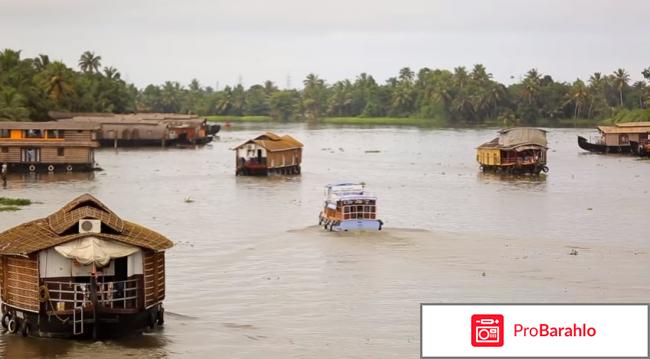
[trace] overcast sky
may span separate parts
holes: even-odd
[[[437,0],[320,0],[201,0],[197,1],[127,0],[95,1],[87,0],[0,0],[0,48],[22,49],[23,56],[31,57],[43,52],[75,68],[81,52],[91,50],[102,56],[102,64],[116,67],[126,79],[140,86],[172,80],[186,84],[195,77],[204,85],[234,84],[241,80],[245,87],[268,79],[285,88],[289,76],[292,87],[300,86],[306,74],[314,72],[330,83],[367,72],[380,81],[395,75],[400,68],[408,66],[415,70],[423,67],[452,69],[460,64],[469,68],[476,63],[483,63],[497,80],[508,83],[518,79],[532,67],[559,80],[572,82],[577,77],[586,78],[595,71],[609,73],[620,67],[627,69],[633,80],[642,79],[640,71],[650,65],[650,0],[533,1],[511,0]]]

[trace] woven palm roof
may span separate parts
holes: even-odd
[[[160,234],[142,226],[122,219],[109,209],[101,202],[89,194],[84,194],[65,205],[64,207],[47,217],[25,223],[0,233],[0,255],[25,255],[77,239],[91,236],[103,239],[112,240],[144,248],[155,250],[164,250],[173,246],[172,242]],[[96,219],[111,230],[100,233],[78,233],[76,227],[80,219]]]
[[[284,151],[292,149],[302,148],[303,144],[294,138],[288,135],[280,136],[271,132],[267,132],[263,134],[236,147],[239,148],[245,145],[250,143],[254,143],[264,148],[269,152],[280,151]]]

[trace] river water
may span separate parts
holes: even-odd
[[[0,335],[0,355],[7,357],[181,357],[415,357],[419,355],[419,305],[423,302],[646,302],[650,299],[650,230],[647,213],[650,203],[650,162],[631,157],[588,154],[577,148],[576,135],[590,134],[588,129],[552,129],[549,133],[549,174],[536,177],[481,174],[475,161],[475,146],[493,138],[496,130],[332,127],[297,124],[278,125],[246,124],[222,131],[211,145],[194,149],[101,149],[95,156],[104,171],[88,174],[68,174],[11,176],[1,196],[29,198],[38,202],[19,211],[0,213],[0,229],[4,230],[25,221],[46,216],[83,192],[95,195],[120,216],[160,232],[176,243],[167,253],[166,327],[131,339],[101,342],[56,340]],[[340,181],[366,181],[369,190],[378,196],[379,215],[387,229],[379,233],[347,234],[327,233],[314,226],[322,205],[324,184]],[[235,177],[233,147],[269,129],[280,134],[290,133],[305,144],[302,176],[295,177]],[[570,249],[578,249],[579,256],[568,255]]]

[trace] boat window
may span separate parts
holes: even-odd
[[[348,206],[344,206],[344,213],[349,213],[350,211],[350,207]]]
[[[54,139],[59,139],[64,138],[63,133],[63,131],[59,130],[48,130],[47,133],[47,138]]]
[[[42,130],[34,129],[30,129],[28,130],[24,130],[23,132],[24,138],[43,138],[43,132]]]
[[[8,129],[0,129],[0,138],[9,138],[10,136],[10,130]]]
[[[1,150],[2,153],[7,153],[9,152],[9,148],[7,147],[2,147]]]
[[[58,148],[57,149],[57,155],[60,156],[64,156],[64,148],[62,147]]]

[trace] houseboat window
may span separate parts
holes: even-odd
[[[48,130],[47,133],[47,138],[54,139],[59,139],[64,138],[63,133],[63,131],[57,130]]]
[[[0,129],[0,138],[9,138],[10,136],[10,130],[8,129]]]
[[[7,153],[9,152],[9,148],[7,147],[2,147],[1,150],[2,153]]]
[[[28,130],[24,130],[24,134],[23,132],[25,138],[43,138],[43,132],[42,130],[34,129],[30,129]]]
[[[57,148],[57,155],[60,156],[64,156],[64,148],[60,147],[62,148]]]
[[[21,160],[24,162],[40,162],[40,150],[37,148],[23,148],[21,152]]]

